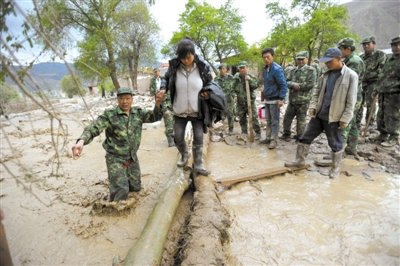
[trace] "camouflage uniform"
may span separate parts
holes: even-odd
[[[233,78],[232,91],[237,97],[237,112],[239,117],[239,121],[241,128],[242,134],[247,134],[247,120],[248,108],[247,103],[246,88],[245,79],[240,76],[237,72]],[[258,119],[258,115],[257,110],[255,104],[256,95],[254,90],[258,88],[258,81],[253,75],[247,74],[250,78],[249,83],[251,98],[251,104],[253,120],[253,128],[256,134],[260,135],[261,131],[260,125]]]
[[[359,126],[356,122],[356,117],[359,110],[361,106],[362,100],[362,82],[365,72],[365,65],[363,61],[359,56],[353,52],[343,60],[346,66],[355,71],[358,75],[359,80],[357,91],[357,99],[356,104],[354,110],[353,117],[349,124],[343,131],[343,136],[346,144],[347,142],[346,152],[351,153],[355,153],[357,149],[359,133]],[[349,38],[345,38],[339,42],[339,46],[344,45],[353,46],[355,41]]]
[[[229,132],[232,132],[234,127],[235,106],[235,95],[232,89],[233,77],[232,75],[228,74],[224,75],[226,76],[219,76],[215,78],[215,80],[221,88],[225,94],[227,101],[227,116],[228,122]]]
[[[382,135],[391,135],[388,143],[391,142],[394,144],[398,143],[398,140],[400,132],[400,110],[399,106],[400,98],[400,54],[393,54],[387,61],[383,67],[381,74],[379,76],[378,84],[375,88],[375,92],[379,93],[379,109],[377,117],[378,129]],[[391,45],[400,43],[400,36],[392,39]],[[385,147],[384,143],[381,144]],[[391,144],[386,146],[392,146]]]
[[[316,70],[312,67],[306,64],[301,67],[296,68],[292,70],[288,75],[287,80],[289,91],[289,103],[286,110],[283,122],[284,133],[283,134],[283,138],[289,138],[291,134],[291,125],[292,121],[296,116],[297,123],[296,127],[297,131],[297,139],[301,136],[304,131],[306,124],[306,119],[308,107],[312,96],[312,90],[315,84],[316,80]],[[300,84],[300,90],[297,91],[292,88],[294,82]]]
[[[93,139],[105,130],[106,138],[102,145],[106,152],[106,161],[108,173],[110,194],[110,201],[126,200],[129,191],[139,191],[141,188],[141,176],[139,162],[137,156],[137,151],[140,145],[142,129],[142,123],[149,123],[154,122],[160,119],[162,114],[160,108],[155,107],[153,112],[134,107],[132,107],[129,116],[118,107],[107,110],[92,123],[86,127],[79,139],[84,141],[84,145],[91,143]]]
[[[316,72],[316,82],[314,83],[317,83],[318,79],[321,75],[322,74],[322,70],[319,64],[315,62],[313,62],[309,65],[314,68]]]
[[[382,69],[386,61],[386,54],[380,50],[376,50],[369,54],[364,53],[360,56],[363,60],[366,68],[365,75],[362,82],[362,100],[361,107],[357,115],[357,125],[361,124],[363,113],[363,109],[364,103],[367,107],[366,122],[371,112],[372,94],[377,84],[378,76]],[[371,125],[375,120],[375,114],[372,114],[370,122]],[[367,38],[365,41],[371,40]]]
[[[165,135],[167,138],[169,137],[173,138],[173,133],[174,117],[173,117],[171,101],[169,92],[167,92],[166,97],[166,99],[162,102],[161,107],[162,113],[163,111],[163,116],[165,128]],[[158,90],[156,80],[157,79],[153,76],[151,79],[150,83],[150,87],[149,91],[151,96],[155,96]]]

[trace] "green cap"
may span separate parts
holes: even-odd
[[[368,43],[372,42],[375,43],[375,37],[373,36],[367,36],[369,37],[365,37],[361,42],[361,44]]]
[[[297,59],[301,59],[308,58],[309,56],[309,55],[308,51],[301,51],[297,53],[295,57]]]
[[[354,47],[354,39],[350,38],[344,38],[340,40],[338,44],[338,47],[345,46],[350,47]]]
[[[390,44],[392,45],[400,42],[400,35],[392,39]]]
[[[247,62],[245,61],[240,61],[238,65],[239,68],[244,67],[248,66],[247,65]]]
[[[127,87],[122,87],[118,89],[117,92],[117,96],[124,94],[129,94],[133,95],[133,93],[131,89]]]

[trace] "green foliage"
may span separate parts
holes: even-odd
[[[66,93],[66,94],[68,98],[72,98],[75,95],[84,95],[85,91],[83,87],[82,89],[82,83],[80,78],[75,75],[66,75],[61,81],[61,87],[63,92]]]
[[[190,37],[199,49],[202,56],[211,64],[216,61],[221,62],[230,56],[236,55],[246,50],[247,45],[243,37],[240,32],[242,23],[244,18],[238,14],[238,10],[232,7],[232,0],[227,0],[227,2],[218,8],[213,7],[205,2],[201,4],[193,0],[189,0],[186,5],[186,9],[180,16],[180,31],[175,32],[169,44],[172,48],[184,37]],[[165,49],[162,50],[165,54]]]
[[[10,102],[15,101],[20,99],[20,96],[16,89],[13,87],[4,83],[0,82],[0,104],[4,106],[6,104]]]
[[[346,24],[347,18],[347,9],[343,6],[334,5],[328,0],[293,0],[289,9],[280,6],[278,2],[273,2],[266,5],[267,14],[273,18],[276,24],[271,34],[261,43],[262,47],[274,47],[276,54],[275,58],[279,63],[284,64],[285,62],[292,61],[297,51],[306,50],[310,53],[310,59],[321,57],[327,48],[334,46],[342,37],[355,37],[348,29]],[[300,14],[299,16],[294,16],[289,14]]]

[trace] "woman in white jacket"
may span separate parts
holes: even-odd
[[[329,178],[336,178],[340,173],[340,164],[342,160],[344,141],[342,134],[342,130],[347,127],[352,118],[357,97],[358,75],[352,70],[342,63],[341,58],[341,51],[337,48],[329,48],[324,55],[319,61],[326,64],[328,71],[320,77],[317,85],[314,89],[314,93],[309,108],[309,114],[311,118],[303,134],[299,139],[299,143],[297,147],[296,158],[294,162],[284,163],[288,167],[300,167],[305,165],[305,159],[308,154],[310,145],[315,138],[325,131],[329,145],[332,151],[332,167],[329,173]]]

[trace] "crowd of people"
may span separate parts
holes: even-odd
[[[196,174],[205,175],[210,174],[203,164],[203,137],[209,127],[221,118],[227,123],[228,134],[233,134],[236,116],[238,118],[241,134],[247,134],[253,129],[255,138],[261,144],[267,144],[269,149],[276,149],[278,145],[280,125],[280,109],[287,103],[283,121],[283,132],[280,138],[284,141],[292,141],[292,122],[296,117],[296,131],[293,137],[297,143],[297,148],[295,160],[284,164],[289,167],[304,167],[311,143],[324,131],[331,151],[332,166],[329,175],[333,179],[340,174],[340,165],[344,153],[356,155],[365,104],[367,110],[365,118],[366,124],[373,126],[375,121],[380,135],[372,140],[387,148],[399,144],[400,118],[400,35],[391,40],[392,55],[388,58],[385,53],[376,49],[375,37],[370,36],[363,39],[361,44],[365,52],[359,57],[355,51],[355,41],[351,38],[345,38],[339,41],[337,47],[329,48],[317,62],[310,61],[308,51],[298,51],[295,57],[295,63],[284,68],[274,61],[275,51],[271,48],[264,48],[260,54],[264,65],[260,79],[250,74],[247,62],[242,60],[237,66],[239,71],[231,76],[227,65],[222,63],[218,66],[219,74],[214,80],[210,65],[196,54],[194,42],[186,38],[177,44],[176,57],[169,61],[169,68],[162,78],[159,69],[154,69],[154,75],[150,84],[150,93],[155,96],[156,105],[152,112],[132,107],[132,91],[128,88],[120,88],[117,93],[118,106],[111,110],[107,110],[95,121],[86,127],[72,149],[74,157],[79,157],[84,146],[105,129],[106,139],[103,146],[106,151],[106,159],[110,185],[110,201],[125,200],[128,192],[140,190],[140,168],[136,153],[140,144],[142,123],[153,122],[164,118],[165,132],[169,147],[176,146],[181,158],[177,163],[178,168],[186,165],[191,155],[193,156],[193,169]],[[261,100],[264,104],[266,126],[265,139],[261,139],[261,130],[256,103],[256,92],[257,88],[262,88]],[[185,130],[188,123],[192,124],[193,138],[192,153],[190,154],[185,138]],[[378,111],[376,115],[376,102],[378,102]]]

